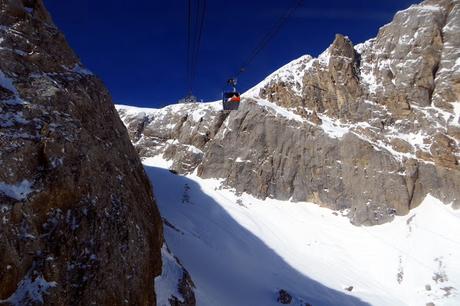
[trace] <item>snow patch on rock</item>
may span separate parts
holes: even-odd
[[[453,126],[454,125],[460,126],[460,102],[455,102],[453,103],[452,103],[454,110],[454,118],[452,122]]]
[[[27,102],[21,99],[12,79],[6,76],[3,71],[0,70],[0,86],[8,90],[14,94],[13,98],[7,100],[3,100],[2,103],[11,104],[26,104]]]
[[[278,69],[274,72],[268,76],[261,82],[243,94],[242,97],[258,98],[261,89],[271,83],[275,83],[282,82],[287,85],[292,89],[295,94],[300,96],[302,91],[303,85],[303,77],[305,72],[313,65],[314,59],[309,55],[304,55],[299,58],[292,61]]]
[[[44,302],[43,296],[47,294],[48,290],[57,286],[57,283],[53,281],[49,283],[42,275],[35,277],[28,276],[22,280],[19,284],[17,289],[8,299],[4,300],[0,300],[0,303],[8,303],[14,306],[28,305],[37,303],[41,304],[45,303]]]
[[[18,92],[16,88],[13,83],[13,80],[9,78],[5,75],[3,71],[0,70],[0,86],[5,88],[14,93],[14,94],[18,94]]]
[[[155,278],[155,290],[157,297],[157,306],[168,306],[170,305],[169,301],[172,296],[175,296],[180,302],[184,302],[182,297],[178,290],[178,284],[183,275],[183,269],[179,265],[173,255],[168,250],[166,245],[164,244],[161,249],[162,261],[162,271],[161,275]]]
[[[32,186],[31,182],[27,180],[23,180],[22,182],[15,184],[9,184],[2,182],[0,182],[0,193],[4,194],[4,195],[17,200],[19,201],[27,198],[29,194],[33,192]]]

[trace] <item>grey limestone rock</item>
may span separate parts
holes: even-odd
[[[374,225],[390,221],[394,215],[403,215],[420,204],[428,193],[455,207],[460,207],[460,99],[459,95],[460,53],[459,39],[460,23],[460,0],[428,0],[397,13],[392,22],[382,27],[375,38],[355,46],[349,38],[338,34],[331,45],[317,58],[306,55],[282,67],[243,95],[243,103],[238,111],[224,114],[218,102],[205,104],[179,104],[139,115],[139,111],[118,106],[118,111],[129,130],[136,148],[142,157],[159,155],[172,160],[174,170],[184,174],[195,171],[203,178],[220,178],[238,193],[247,192],[257,197],[296,201],[309,201],[346,213],[354,224]],[[148,122],[141,126],[138,122]]]

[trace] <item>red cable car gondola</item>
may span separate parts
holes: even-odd
[[[240,103],[241,100],[240,93],[236,91],[236,83],[237,83],[236,79],[232,78],[226,82],[233,87],[233,91],[225,92],[223,94],[222,105],[223,103],[223,110],[227,111],[238,110]]]

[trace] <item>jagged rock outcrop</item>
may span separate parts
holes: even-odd
[[[174,161],[172,168],[181,173],[196,171],[203,178],[222,178],[227,186],[234,188],[236,192],[246,192],[262,198],[269,197],[294,201],[311,201],[324,206],[343,211],[356,224],[379,224],[391,220],[394,215],[404,215],[412,208],[417,206],[428,193],[455,207],[460,207],[460,99],[459,95],[460,73],[460,0],[429,0],[397,13],[391,23],[381,28],[376,38],[355,46],[350,39],[342,35],[337,35],[331,46],[317,58],[306,55],[284,66],[243,95],[243,102],[239,110],[228,114],[223,113],[218,102],[207,104],[179,104],[159,110],[142,111],[119,106],[118,111],[129,130],[136,148],[142,157],[160,155]]]
[[[161,220],[153,198],[151,186],[124,127],[117,114],[108,92],[100,80],[83,67],[66,42],[64,37],[54,25],[41,0],[0,0],[0,260],[0,305],[15,305],[155,305],[154,276],[161,274],[161,246],[163,241]]]

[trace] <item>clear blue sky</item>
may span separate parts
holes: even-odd
[[[55,22],[65,34],[69,42],[86,66],[101,78],[109,88],[116,103],[150,107],[157,107],[175,102],[187,94],[186,69],[186,0],[159,1],[153,0],[44,0]],[[330,45],[336,33],[347,35],[356,44],[375,36],[379,28],[391,20],[395,12],[419,1],[411,0],[348,0],[311,1],[305,0],[303,5],[285,25],[278,34],[239,78],[239,90],[244,91],[255,85],[271,72],[290,61],[304,54],[317,55]],[[236,0],[232,1],[218,0],[209,0],[194,91],[198,98],[210,101],[219,99],[226,80],[235,73],[261,38],[295,1],[291,0]]]

